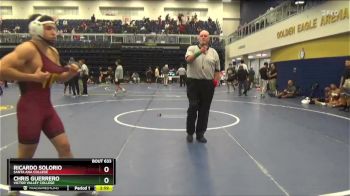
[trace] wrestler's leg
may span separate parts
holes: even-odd
[[[72,152],[71,151],[70,144],[67,136],[64,132],[60,134],[50,139],[50,140],[56,149],[58,153],[59,158],[73,158]]]
[[[35,152],[38,145],[39,144],[23,144],[19,142],[18,145],[17,159],[18,158],[29,159],[33,157]],[[19,196],[20,194],[20,192],[18,191],[13,191],[9,190],[7,194],[7,196]]]
[[[41,127],[42,122],[43,118],[40,112],[36,106],[32,104],[28,104],[24,99],[20,99],[17,106],[18,133],[18,158],[31,158],[33,157],[37,147],[40,139]]]
[[[38,145],[39,144],[25,144],[19,143],[18,148],[18,158],[31,158],[33,157],[35,152]]]
[[[63,124],[61,120],[54,109],[54,108],[50,107],[52,108],[47,108],[48,117],[44,122],[43,131],[45,134],[50,140],[55,147],[58,153],[59,158],[73,158],[72,153],[70,148],[70,144],[67,136],[65,132],[64,133],[64,128]]]

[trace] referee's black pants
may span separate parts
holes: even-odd
[[[179,77],[180,83],[180,87],[185,86],[186,86],[186,75],[180,75]]]
[[[76,76],[75,76],[71,79],[72,87],[73,95],[78,95],[79,97],[80,93],[79,84],[79,79],[80,77],[78,73]]]
[[[200,79],[187,78],[186,82],[187,84],[187,95],[189,102],[189,106],[187,112],[187,117],[186,128],[187,134],[192,135],[196,132],[196,137],[200,137],[203,136],[207,128],[209,113],[210,107],[214,93],[214,85],[212,80]],[[197,119],[197,124],[195,123]]]
[[[88,76],[86,75],[84,75],[80,78],[82,78],[83,89],[83,93],[81,94],[86,95],[88,94],[87,91],[87,86]]]

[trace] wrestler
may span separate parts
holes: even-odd
[[[72,64],[65,67],[61,66],[60,64],[58,51],[53,46],[56,39],[57,33],[55,22],[52,17],[44,15],[34,14],[29,19],[29,32],[32,36],[31,40],[18,45],[12,52],[3,57],[0,61],[0,80],[17,80],[20,88],[21,96],[17,105],[18,133],[18,158],[32,158],[38,145],[41,131],[48,137],[56,149],[60,158],[71,158],[72,154],[69,142],[62,123],[53,106],[50,100],[50,87],[53,82],[58,81],[66,81],[77,74],[78,68],[77,64]]]

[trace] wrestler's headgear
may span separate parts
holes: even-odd
[[[55,24],[55,22],[51,19],[49,19],[51,17],[47,17],[40,15],[36,17],[35,20],[34,20],[30,22],[28,28],[29,26],[29,34],[33,37],[38,37],[42,39],[50,44],[53,44],[51,41],[44,39],[43,35],[44,33],[44,25],[47,24]],[[41,21],[45,18],[48,18],[47,20]]]

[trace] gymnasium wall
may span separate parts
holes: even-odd
[[[350,35],[349,14],[350,1],[327,1],[302,13],[275,24],[226,46],[226,60],[228,61],[233,58],[247,55],[251,53],[262,51],[271,51],[271,61],[277,65],[278,75],[278,90],[285,89],[288,79],[293,79],[300,88],[302,95],[308,96],[310,93],[311,85],[317,81],[320,85],[320,90],[318,94],[322,94],[322,89],[332,83],[335,83],[339,87],[340,78],[344,68],[345,59],[350,59],[349,39]],[[305,55],[302,59],[300,55],[303,48]]]
[[[349,40],[350,32],[336,35],[303,42],[286,46],[281,47],[276,49],[272,49],[271,60],[275,62],[279,61],[286,61],[298,59],[300,58],[300,52],[303,47],[305,54],[304,59],[311,59],[328,57],[332,57],[345,56],[349,55]]]
[[[345,68],[344,65],[346,59],[350,59],[350,56],[344,56],[340,57],[320,58],[312,59],[296,60],[280,62],[276,62],[278,73],[278,81],[277,85],[279,90],[283,90],[286,86],[288,80],[290,79],[294,80],[296,84],[301,90],[301,95],[309,96],[311,92],[311,87],[315,82],[319,83],[319,89],[316,94],[316,96],[323,96],[323,89],[333,83],[339,88],[340,78]]]
[[[248,23],[261,15],[265,14],[268,9],[272,7],[275,7],[284,2],[286,0],[266,0],[262,1],[252,0],[243,0],[240,2],[241,18],[241,24],[243,24]]]
[[[293,44],[343,33],[350,31],[349,24],[349,11],[350,1],[325,1],[325,2],[312,8],[311,9],[272,25],[262,30],[245,37],[245,38],[238,40],[226,46],[227,55],[226,59],[230,59],[244,55],[261,51],[273,49]],[[342,15],[336,16],[328,15],[326,14],[331,14],[339,13],[342,12]]]
[[[343,33],[343,34],[331,36],[295,44],[272,50],[271,55],[271,61],[276,62],[278,73],[278,85],[280,90],[285,87],[288,79],[293,79],[301,87],[303,95],[308,95],[310,92],[310,88],[313,83],[318,82],[320,85],[321,90],[326,86],[333,83],[339,86],[341,76],[344,70],[345,59],[350,59],[350,54],[349,43],[350,33]],[[300,53],[302,47],[305,52],[304,59],[300,58]]]
[[[239,26],[241,17],[240,16],[240,1],[233,1],[230,3],[223,3],[223,13],[219,13],[218,17],[219,16],[221,16],[223,21],[224,22],[220,23],[222,29],[224,34],[226,36],[234,32],[237,28]]]

